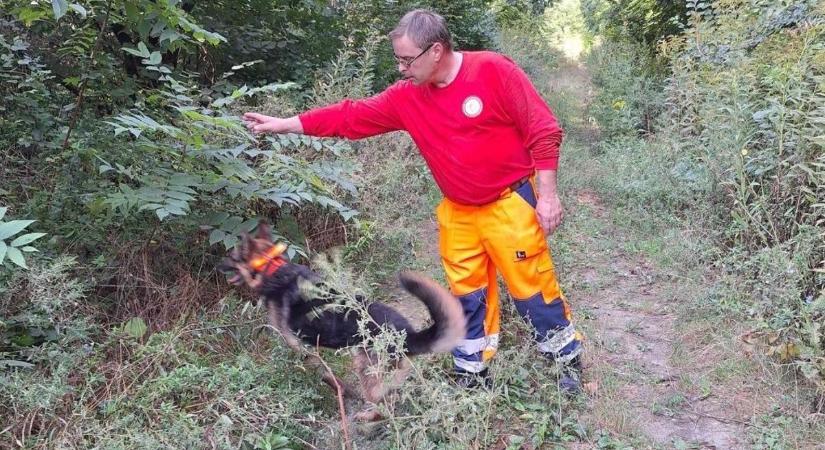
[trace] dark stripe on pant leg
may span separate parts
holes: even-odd
[[[484,322],[486,314],[487,286],[473,292],[458,297],[463,309],[467,327],[467,333],[464,339],[477,339],[485,337]],[[482,352],[477,352],[472,354],[468,354],[463,352],[457,348],[452,350],[452,354],[455,358],[470,362],[482,362]],[[456,372],[463,371],[463,369],[456,367]]]
[[[521,316],[532,324],[535,330],[535,338],[540,341],[549,335],[552,336],[556,330],[567,327],[570,323],[565,316],[565,312],[564,305],[561,299],[557,299],[549,304],[545,303],[541,293],[538,293],[533,296],[525,300],[515,300],[515,305],[517,310]]]
[[[570,323],[565,316],[565,306],[562,299],[558,298],[549,304],[545,303],[541,293],[537,294],[525,300],[515,300],[515,306],[520,315],[534,327],[534,338],[541,343],[553,338],[557,332],[570,326]],[[561,350],[554,355],[547,354],[551,357],[567,355],[577,350],[580,345],[578,339],[574,338],[574,340],[564,346]]]
[[[465,337],[467,339],[481,338],[485,336],[484,327],[484,321],[486,314],[487,286],[476,291],[458,297],[463,309],[464,315],[467,321],[467,333]]]

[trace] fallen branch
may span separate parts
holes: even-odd
[[[349,426],[346,417],[346,413],[343,396],[344,396],[344,388],[329,366],[320,355],[319,346],[316,342],[316,350],[313,356],[323,365],[334,385],[336,392],[344,437],[345,441],[344,442],[346,450],[352,450],[351,442],[348,431]]]

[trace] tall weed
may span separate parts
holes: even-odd
[[[661,93],[661,79],[656,74],[656,62],[641,45],[625,41],[606,41],[594,46],[588,56],[587,63],[590,68],[593,82],[600,87],[591,106],[591,113],[596,120],[603,134],[610,137],[623,135],[634,136],[652,132],[656,118],[661,111],[664,98]]]

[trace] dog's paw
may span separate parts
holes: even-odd
[[[357,422],[374,422],[383,419],[383,417],[375,405],[371,405],[365,409],[360,411],[353,416],[353,419]]]

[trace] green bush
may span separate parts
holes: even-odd
[[[595,101],[594,116],[609,136],[636,134],[642,118],[655,111],[659,116],[647,141],[615,140],[604,146],[602,157],[624,182],[610,181],[609,188],[638,204],[676,213],[691,221],[691,226],[706,226],[723,252],[722,265],[730,269],[741,309],[754,319],[754,329],[767,337],[767,352],[794,363],[808,379],[825,391],[825,332],[820,325],[825,295],[825,208],[821,200],[825,194],[825,96],[822,91],[825,62],[825,7],[820,2],[798,1],[780,5],[769,1],[690,2],[686,31],[659,46],[660,56],[653,61],[632,44],[611,43],[594,50],[590,60],[600,92]],[[669,72],[663,82],[644,73],[659,73],[654,62],[667,57]]]
[[[642,46],[626,41],[612,41],[608,40],[594,46],[588,56],[587,63],[590,68],[593,82],[600,87],[589,109],[599,125],[600,131],[608,137],[623,135],[634,136],[652,132],[657,118],[663,107],[662,82],[661,77],[656,75],[653,59]]]

